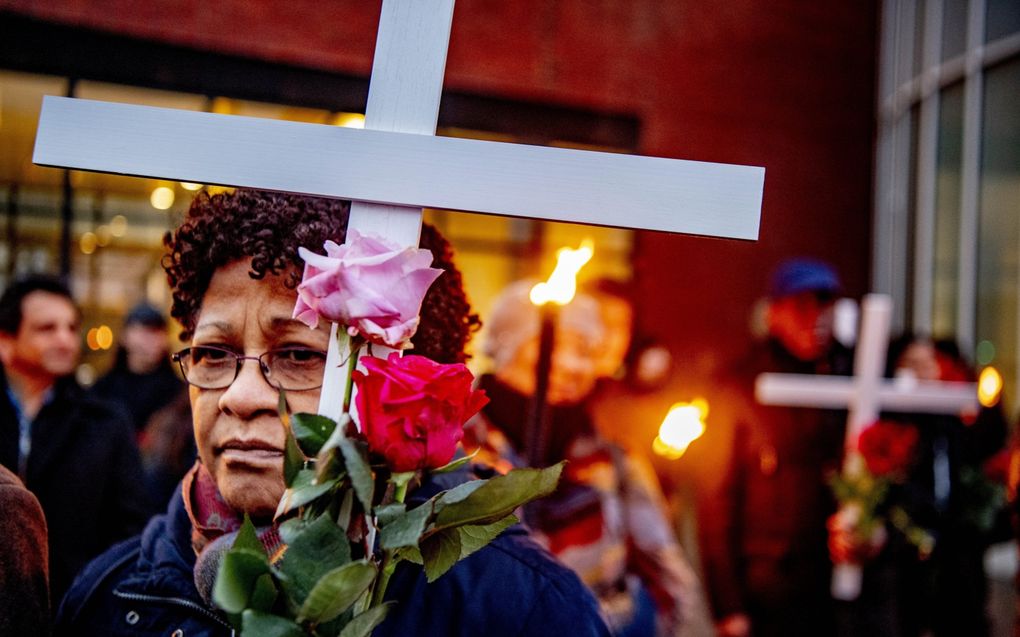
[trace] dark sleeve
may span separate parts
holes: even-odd
[[[0,581],[0,635],[31,635],[40,637],[49,634],[50,613],[48,584],[47,529],[43,513],[38,501],[10,472],[5,471],[0,483]]]
[[[610,637],[610,633],[600,614],[594,598],[575,577],[573,581],[557,579],[550,582],[537,594],[519,633],[520,637],[563,637],[567,635],[574,637]]]
[[[699,497],[699,533],[705,584],[713,615],[717,620],[735,613],[745,612],[741,584],[739,531],[742,525],[741,514],[745,488],[746,473],[743,460],[747,453],[749,428],[737,419],[726,429],[718,432],[718,439],[713,443],[719,447],[713,457],[718,461],[714,466],[726,467],[720,475],[707,482]]]
[[[140,533],[150,516],[155,512],[147,489],[139,451],[135,438],[134,431],[128,420],[118,412],[111,412],[110,422],[112,453],[112,466],[109,468],[112,488],[108,490],[105,497],[103,518],[104,522],[105,546]]]

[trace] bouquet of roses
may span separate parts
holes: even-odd
[[[289,412],[281,391],[280,416],[289,432],[283,472],[287,488],[277,510],[273,533],[259,533],[247,519],[220,563],[212,598],[243,635],[364,637],[383,621],[393,602],[383,602],[388,582],[399,561],[421,564],[430,583],[458,562],[487,544],[516,521],[515,509],[554,490],[562,467],[517,470],[488,480],[469,480],[411,507],[405,502],[406,494],[428,474],[455,471],[470,458],[453,459],[466,421],[487,402],[484,392],[472,389],[472,376],[463,364],[441,365],[421,356],[364,357],[362,371],[354,369],[360,349],[367,343],[402,349],[409,347],[425,292],[441,272],[430,267],[432,256],[428,250],[395,248],[384,241],[352,232],[347,245],[326,242],[326,257],[300,249],[306,265],[294,316],[314,327],[320,318],[344,325],[338,337],[351,358],[339,423],[319,415]],[[355,387],[356,414],[349,409]]]
[[[912,460],[918,436],[916,428],[900,423],[880,420],[862,430],[855,449],[848,450],[843,470],[829,480],[839,506],[838,512],[829,520],[830,551],[836,563],[858,565],[875,556],[885,544],[887,521],[917,547],[921,556],[925,557],[933,550],[934,539],[928,532],[914,524],[906,510],[890,501],[890,492],[893,486],[904,481]],[[851,590],[837,597],[853,599],[857,595]],[[847,587],[859,587],[859,581]]]

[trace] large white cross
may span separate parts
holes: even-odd
[[[851,459],[852,451],[856,450],[861,431],[877,419],[881,411],[938,414],[959,414],[965,410],[978,408],[977,385],[972,383],[883,378],[888,343],[892,304],[888,295],[871,294],[864,297],[861,326],[854,361],[854,377],[768,373],[757,376],[755,389],[756,399],[765,405],[849,409],[845,436],[844,473],[857,471],[861,465]],[[860,593],[862,574],[860,565],[840,563],[833,570],[832,593],[836,599],[854,600]]]
[[[382,235],[407,247],[418,243],[422,206],[564,221],[756,240],[764,179],[763,168],[439,137],[435,134],[454,0],[384,0],[368,97],[365,130],[52,97],[44,99],[33,160],[41,165],[352,199],[349,228]],[[337,418],[343,391],[330,390],[340,386],[345,370],[335,364],[340,358],[332,337],[320,413]]]

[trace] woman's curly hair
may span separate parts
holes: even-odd
[[[345,238],[349,207],[346,201],[243,189],[211,195],[203,190],[193,201],[183,223],[175,232],[165,234],[163,242],[167,249],[162,261],[173,296],[171,313],[183,326],[181,339],[191,339],[205,293],[216,269],[241,259],[251,259],[250,277],[257,280],[269,275],[284,275],[287,287],[294,289],[301,281],[303,262],[297,254],[299,245],[319,252],[327,238],[342,244]],[[472,312],[464,291],[461,274],[454,264],[451,246],[434,227],[425,224],[422,229],[420,246],[433,252],[432,266],[444,270],[424,298],[419,328],[412,340],[413,352],[442,363],[465,362],[465,346],[480,326],[478,315]]]

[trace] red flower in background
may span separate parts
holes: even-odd
[[[918,436],[917,430],[913,426],[887,421],[879,421],[862,431],[858,444],[858,449],[866,462],[868,470],[876,477],[882,477],[898,475],[905,473],[911,461]]]

